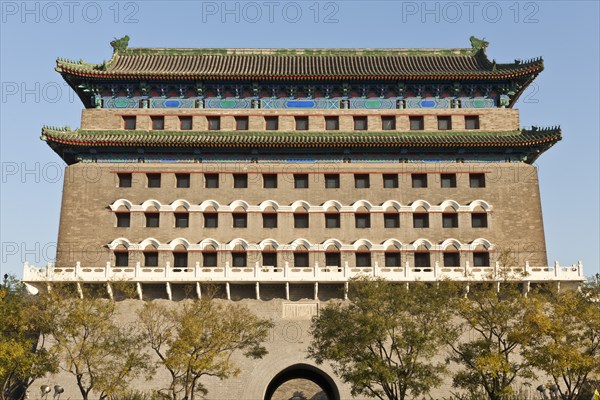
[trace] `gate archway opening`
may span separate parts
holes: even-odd
[[[329,400],[340,400],[340,396],[338,388],[332,378],[320,369],[308,364],[295,364],[284,369],[275,376],[268,385],[265,392],[264,400],[271,400],[276,390],[282,385],[290,380],[299,379],[305,379],[314,383],[320,387]]]

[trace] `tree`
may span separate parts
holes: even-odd
[[[27,389],[35,380],[50,372],[56,372],[57,368],[56,357],[44,347],[48,334],[41,327],[33,306],[34,299],[28,295],[23,285],[13,277],[5,276],[4,284],[0,286],[0,399],[22,399]]]
[[[353,395],[361,395],[388,400],[405,399],[409,394],[413,397],[426,393],[432,388],[439,385],[447,367],[442,363],[436,363],[433,358],[445,343],[453,341],[455,336],[446,294],[442,287],[420,283],[414,283],[407,287],[382,280],[361,279],[349,281],[349,302],[339,302],[327,306],[312,320],[311,333],[313,337],[307,353],[319,364],[328,361],[336,374],[345,382],[350,384]]]
[[[503,282],[502,284],[494,283],[483,283],[469,293],[467,297],[457,298],[453,302],[456,315],[462,320],[459,330],[463,336],[457,342],[451,343],[452,353],[450,360],[459,364],[463,368],[453,376],[453,386],[476,392],[481,387],[491,400],[500,400],[512,394],[512,385],[516,378],[530,379],[534,377],[530,362],[522,357],[523,350],[535,332],[531,327],[524,324],[524,318],[531,300],[520,292],[517,284]]]
[[[116,307],[114,302],[87,294],[82,298],[71,296],[67,290],[56,287],[51,292],[41,295],[39,315],[44,321],[45,326],[52,336],[54,343],[52,349],[60,358],[60,368],[74,376],[83,400],[87,400],[92,392],[96,393],[97,397],[102,400],[117,392],[125,390],[131,380],[143,374],[150,372],[148,355],[143,351],[144,343],[141,337],[132,326],[119,326],[116,322]]]
[[[590,298],[592,300],[600,302],[600,272],[588,278],[581,288],[585,296]]]
[[[197,394],[206,394],[207,390],[201,382],[202,377],[209,376],[225,379],[239,374],[240,371],[231,356],[237,351],[242,351],[244,356],[252,358],[262,358],[267,352],[263,344],[273,326],[271,321],[256,317],[246,307],[221,303],[208,297],[198,300],[189,300],[176,310],[156,301],[146,303],[140,312],[139,316],[146,341],[158,356],[160,365],[168,370],[171,380],[169,387],[160,390],[174,400],[193,400]]]
[[[531,339],[525,355],[532,365],[549,375],[557,387],[563,400],[574,400],[581,393],[584,386],[589,379],[600,379],[600,303],[597,299],[588,297],[578,291],[568,290],[559,293],[555,293],[536,303],[527,316],[526,323],[537,333]]]

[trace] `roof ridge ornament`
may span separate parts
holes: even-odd
[[[119,39],[116,38],[112,41],[110,43],[113,48],[113,53],[121,53],[121,54],[125,52],[128,46],[129,40],[130,39],[128,35],[126,35]]]
[[[485,51],[489,44],[489,42],[485,41],[485,38],[481,39],[476,38],[475,36],[472,36],[468,39],[470,40],[473,52],[475,53],[481,50]]]

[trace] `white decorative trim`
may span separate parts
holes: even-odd
[[[494,247],[487,239],[481,238],[477,238],[469,244],[469,248],[470,250],[474,250],[480,245],[481,245],[489,251],[490,250]]]
[[[306,249],[310,250],[314,250],[313,245],[308,240],[301,238],[299,238],[295,240],[290,244],[291,250],[296,250],[298,247],[302,246],[306,247]]]
[[[246,250],[248,250],[249,246],[249,243],[244,239],[240,238],[236,238],[232,240],[226,245],[226,250],[233,250],[238,244]]]
[[[141,206],[142,211],[145,211],[151,207],[155,207],[158,211],[170,211],[170,210],[166,209],[171,207],[167,206],[162,206],[160,202],[158,200],[151,199],[144,201]],[[165,208],[164,210],[161,210],[161,208]],[[133,207],[132,206],[132,211],[134,211]]]
[[[234,200],[234,201],[230,203],[229,207],[231,211],[235,211],[237,208],[241,208],[245,211],[249,211],[247,210],[251,207],[250,206],[246,201],[242,200]]]
[[[173,251],[178,245],[182,245],[189,251],[204,251],[207,246],[212,246],[219,251],[232,251],[238,244],[247,251],[263,251],[267,246],[271,246],[278,251],[295,251],[300,245],[311,251],[326,251],[330,246],[334,246],[340,251],[356,251],[363,245],[371,251],[385,252],[393,248],[402,251],[414,251],[422,245],[430,251],[444,251],[450,246],[454,246],[460,251],[474,251],[480,245],[490,252],[496,247],[485,238],[478,238],[470,243],[463,243],[453,238],[448,238],[438,245],[425,238],[419,238],[408,245],[395,238],[390,238],[380,244],[376,244],[365,238],[359,239],[352,243],[344,243],[335,238],[330,238],[321,243],[312,243],[306,239],[299,238],[290,243],[280,243],[276,240],[271,238],[264,239],[259,243],[251,243],[242,238],[236,238],[226,243],[222,243],[212,238],[207,238],[196,244],[190,242],[184,238],[176,238],[167,243],[161,243],[154,238],[147,238],[138,244],[130,242],[127,238],[120,237],[112,241],[107,247],[113,251],[121,244],[131,251],[142,251],[151,244],[161,251]]]
[[[195,249],[203,251],[204,250],[209,246],[213,246],[215,250],[220,250],[222,247],[220,243],[216,240],[211,238],[206,238],[201,241],[198,245],[192,245],[191,244],[190,249]]]
[[[129,241],[128,239],[122,237],[120,238],[114,239],[107,247],[111,250],[115,250],[118,246],[122,245],[128,249],[129,250],[130,249],[132,245]]]
[[[389,239],[382,243],[383,248],[387,251],[391,248],[389,247],[393,247],[398,250],[402,250],[404,247],[404,245],[399,240],[395,239]]]
[[[458,250],[468,250],[468,245],[466,246],[464,245],[459,241],[453,238],[451,238],[444,240],[439,246],[442,250],[446,250],[449,246],[453,246]]]
[[[336,209],[338,212],[342,209],[343,205],[339,201],[335,200],[329,200],[325,202],[324,202],[322,206],[321,206],[324,212],[326,212],[332,208],[332,207]]]
[[[360,207],[365,207],[369,212],[373,211],[374,207],[368,200],[358,200],[351,205],[352,209],[356,212]],[[381,206],[377,207],[380,208]]]
[[[423,246],[429,250],[434,250],[434,245],[427,239],[422,238],[415,240],[412,244],[413,251],[419,248],[421,246]]]
[[[412,212],[416,211],[419,207],[423,207],[426,211],[433,211],[430,203],[424,200],[415,200],[410,206]]]
[[[280,207],[278,203],[276,201],[272,200],[266,200],[261,203],[260,203],[258,207],[259,207],[260,211],[265,211],[268,207],[272,207],[273,209],[277,211]]]
[[[382,207],[383,211],[387,211],[390,207],[394,208],[397,211],[401,211],[402,207],[402,206],[398,201],[394,200],[388,200],[381,205],[381,209]]]
[[[187,200],[179,199],[171,203],[171,206],[174,212],[176,210],[180,207],[182,207],[186,210],[189,211],[192,206],[191,205]]]
[[[127,209],[131,211],[131,210],[134,206],[133,205],[129,200],[125,199],[118,199],[111,205],[110,206],[110,207],[112,211],[116,211],[122,206],[126,207]]]
[[[459,211],[460,207],[460,204],[457,202],[453,200],[444,200],[439,206],[441,210],[441,211],[445,211],[448,207],[452,208],[455,212]]]
[[[370,250],[375,250],[374,247],[373,243],[370,240],[366,239],[358,239],[352,244],[354,249],[354,250],[358,250],[360,247],[364,246],[368,248]]]
[[[205,200],[198,206],[192,206],[189,211],[199,211],[204,212],[209,207],[213,207],[217,212],[221,208],[220,204],[217,201],[213,200]]]
[[[142,241],[139,245],[139,249],[141,250],[145,250],[148,246],[152,246],[156,247],[157,250],[161,250],[164,248],[160,248],[167,246],[167,250],[171,249],[167,245],[169,244],[161,245],[159,241],[153,238],[147,238]]]
[[[324,241],[321,246],[323,250],[327,251],[328,248],[332,246],[336,248],[337,248],[338,251],[342,249],[343,245],[342,242],[336,239],[329,239],[325,241]]]
[[[269,207],[274,208],[277,212],[290,213],[302,208],[308,212],[315,213],[331,212],[332,207],[338,212],[354,213],[361,207],[365,207],[371,213],[383,213],[393,208],[398,212],[409,213],[414,212],[421,206],[428,212],[443,212],[450,207],[457,212],[473,212],[475,208],[480,207],[489,212],[493,208],[485,201],[480,199],[472,201],[467,205],[461,205],[453,199],[444,200],[440,205],[432,205],[423,199],[416,200],[409,205],[403,205],[395,200],[388,200],[380,205],[374,205],[366,200],[359,200],[350,205],[343,206],[338,200],[329,200],[320,205],[312,205],[304,200],[298,200],[289,205],[281,205],[273,200],[266,200],[257,205],[251,205],[243,200],[234,200],[228,205],[222,205],[214,200],[205,200],[200,205],[192,204],[184,199],[178,199],[167,205],[163,205],[159,201],[152,199],[147,200],[140,205],[135,205],[126,199],[119,199],[109,206],[114,213],[119,207],[124,206],[131,212],[144,212],[150,207],[155,207],[162,212],[174,212],[179,207],[183,207],[190,212],[204,212],[211,206],[218,212],[232,212],[241,207],[247,212],[263,212]]]
[[[302,208],[307,212],[311,211],[311,205],[307,201],[301,200],[297,200],[291,204],[291,211],[295,212],[298,208]]]
[[[485,201],[480,199],[472,201],[468,205],[468,209],[469,211],[473,211],[477,206],[481,207],[487,212],[491,211],[492,207]]]
[[[280,245],[277,240],[268,238],[270,239],[263,239],[258,245],[260,249],[260,250],[264,250],[267,246],[270,246],[276,249],[277,249],[281,246]]]
[[[184,238],[178,238],[171,240],[168,244],[170,245],[173,250],[179,245],[181,245],[186,248],[186,250],[190,248],[191,245],[189,241]]]

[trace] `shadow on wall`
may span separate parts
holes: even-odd
[[[287,394],[280,393],[276,393],[280,391],[279,390],[273,395],[272,399],[275,400],[329,400],[329,399],[325,392],[318,388],[316,394],[312,388],[307,390],[308,395],[303,391],[294,391],[290,398]],[[285,384],[281,387],[285,392],[290,393],[283,387],[287,385]],[[280,397],[283,395],[284,397]]]
[[[268,386],[265,392],[264,400],[340,400],[339,392],[333,380],[326,374],[316,367],[304,364],[296,364],[285,369],[275,376]]]

